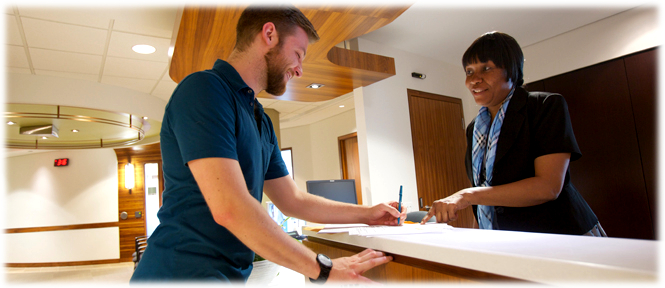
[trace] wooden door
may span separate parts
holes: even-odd
[[[461,99],[423,92],[407,89],[408,96],[415,166],[420,210],[427,211],[434,201],[451,195],[462,189],[470,187],[470,183],[467,177],[464,160],[466,150],[465,125]],[[452,226],[469,228],[474,227],[475,221],[471,207],[458,212],[458,220],[450,223]]]
[[[353,133],[338,137],[341,171],[342,179],[355,179],[356,195],[359,205],[362,205],[362,196],[359,159],[357,131]]]

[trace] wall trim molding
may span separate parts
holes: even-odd
[[[118,222],[105,222],[103,223],[97,223],[79,224],[71,225],[51,226],[37,227],[17,228],[13,228],[5,229],[5,234],[38,232],[57,231],[75,230],[82,229],[107,228],[108,227],[117,227],[119,226]]]
[[[30,263],[5,263],[5,267],[19,268],[34,267],[49,267],[68,266],[91,265],[106,264],[121,263],[120,259],[106,259],[104,260],[97,260],[81,261],[59,262]]]

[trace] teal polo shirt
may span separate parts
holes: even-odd
[[[283,161],[271,120],[264,112],[262,106],[254,97],[255,93],[242,79],[235,69],[225,61],[217,60],[213,69],[194,73],[184,78],[174,91],[165,111],[160,137],[165,187],[163,194],[163,204],[158,213],[160,224],[148,240],[148,245],[130,282],[173,280],[191,281],[198,280],[246,281],[251,272],[254,253],[225,228],[216,223],[187,164],[191,160],[213,157],[231,158],[238,161],[246,182],[247,191],[229,191],[229,193],[250,193],[258,202],[262,200],[264,181],[289,175]]]

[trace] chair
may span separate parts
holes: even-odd
[[[405,221],[409,221],[418,223],[426,216],[428,212],[426,211],[415,211],[411,212],[408,212]],[[432,222],[436,222],[436,217],[434,216],[427,221],[428,223]]]
[[[140,237],[135,237],[135,252],[133,252],[132,256],[134,264],[134,268],[135,270],[139,262],[144,251],[147,246],[147,241],[148,237],[146,236],[138,236]]]

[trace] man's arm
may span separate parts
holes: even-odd
[[[215,222],[228,230],[248,247],[263,257],[273,262],[299,272],[308,277],[316,279],[320,273],[320,269],[315,259],[316,254],[287,235],[269,216],[257,200],[249,194],[238,162],[234,159],[222,158],[202,158],[187,163],[212,213]],[[332,281],[339,280],[370,281],[360,275],[365,271],[392,260],[391,256],[384,256],[383,253],[369,250],[352,257],[333,259],[333,269],[328,278]]]
[[[299,190],[294,180],[288,175],[280,178],[265,181],[264,187],[264,191],[273,203],[286,215],[301,219],[318,223],[334,224],[335,223],[359,223],[389,225],[398,225],[397,220],[401,216],[400,224],[406,217],[405,207],[402,214],[397,211],[397,202],[381,203],[374,206],[363,206],[329,200],[322,197],[303,192]]]

